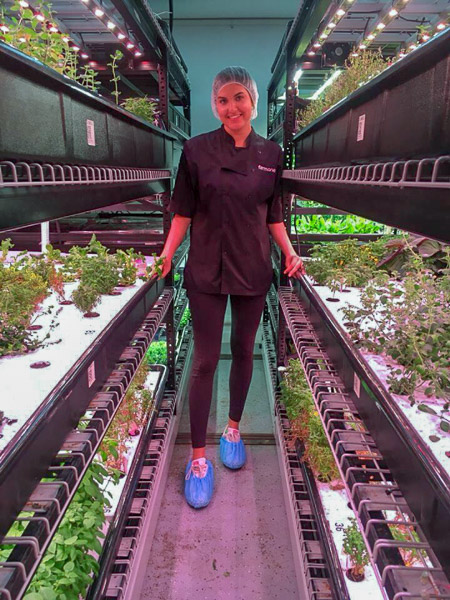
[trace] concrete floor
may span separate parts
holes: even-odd
[[[275,445],[247,445],[247,464],[238,472],[227,470],[220,461],[218,445],[207,446],[207,456],[212,460],[215,472],[215,491],[210,506],[197,511],[188,506],[183,496],[184,468],[190,454],[190,446],[176,443],[141,596],[142,600],[291,600],[299,598],[277,456]],[[241,427],[242,432],[271,434],[273,430],[262,363],[256,351],[253,379]],[[228,377],[230,362],[225,341],[215,381],[214,393],[208,429],[209,433],[221,433],[227,419],[228,405]],[[185,433],[189,431],[188,404],[186,399],[179,431]]]

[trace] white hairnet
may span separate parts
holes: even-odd
[[[257,105],[259,96],[256,83],[245,68],[238,66],[231,66],[224,69],[217,74],[213,81],[211,97],[211,105],[213,113],[216,118],[219,118],[216,106],[216,99],[221,88],[226,85],[232,83],[236,83],[241,85],[248,91],[252,101],[253,107],[251,118],[254,119],[257,117]]]

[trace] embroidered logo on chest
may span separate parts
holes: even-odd
[[[265,172],[272,173],[276,173],[276,168],[266,167],[262,165],[258,165],[258,169]]]

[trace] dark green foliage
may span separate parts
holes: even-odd
[[[151,343],[146,353],[145,359],[149,365],[154,364],[160,364],[167,365],[167,343],[164,341],[157,341]]]

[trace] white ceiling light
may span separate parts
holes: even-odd
[[[381,30],[385,28],[387,26],[383,23],[381,22],[377,25],[377,29]]]
[[[394,8],[392,8],[389,12],[389,16],[392,17],[396,17],[394,16],[398,15],[398,11]]]
[[[298,81],[301,77],[303,75],[303,71],[304,70],[301,69],[297,70],[293,77],[294,82],[298,83]]]
[[[107,25],[108,29],[113,30],[116,26],[116,24],[111,21],[108,21]]]
[[[327,27],[331,29],[336,27],[336,24],[334,22],[330,22]]]
[[[96,9],[95,9],[94,13],[97,17],[101,17],[104,16],[104,11],[98,8]]]
[[[345,10],[341,9],[339,9],[336,13],[336,15],[340,17],[344,15],[345,15]]]
[[[125,39],[126,36],[122,33],[120,33],[122,32],[118,33],[118,39],[122,40]]]

